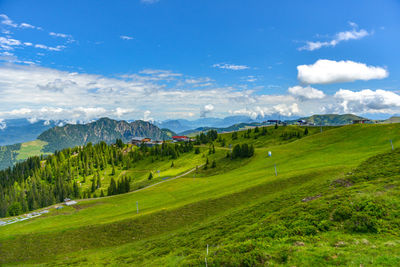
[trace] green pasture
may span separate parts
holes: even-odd
[[[237,140],[231,140],[231,132],[220,136],[226,140],[226,147],[221,147],[216,142],[216,153],[209,155],[208,148],[203,146],[200,154],[188,153],[178,158],[171,168],[171,161],[140,161],[130,170],[116,170],[115,176],[129,175],[134,178],[133,183],[146,182],[149,172],[160,170],[160,178],[156,172],[153,183],[163,181],[158,185],[135,192],[108,197],[80,201],[78,205],[60,210],[53,210],[46,215],[0,228],[0,264],[98,265],[173,266],[204,266],[206,245],[210,244],[209,266],[252,266],[259,265],[318,266],[335,265],[354,266],[395,265],[399,264],[400,239],[396,236],[400,224],[398,188],[399,183],[396,175],[382,175],[376,179],[354,178],[354,185],[350,187],[333,187],[332,182],[347,177],[358,165],[368,169],[370,165],[359,165],[376,154],[391,152],[390,139],[396,147],[400,147],[400,124],[395,124],[381,125],[354,125],[330,128],[309,127],[309,135],[289,140],[282,140],[283,131],[304,131],[303,127],[290,126],[268,127],[268,135],[258,136],[252,133],[249,138],[240,137],[245,131],[239,132]],[[391,229],[379,228],[379,233],[353,233],[348,231],[346,222],[335,221],[331,216],[340,205],[362,202],[364,197],[385,204],[385,210],[393,210],[390,216],[379,218],[376,224],[380,226],[390,225],[387,220],[394,224]],[[255,155],[249,159],[227,159],[226,154],[230,144],[245,143],[254,144],[256,148]],[[162,178],[177,176],[206,162],[216,161],[216,168],[200,168],[184,177],[168,181]],[[108,186],[111,170],[106,168],[102,183],[103,190]],[[375,167],[367,177],[374,177],[382,167]],[[316,198],[312,201],[302,202],[307,197]],[[272,151],[272,157],[268,157],[268,151]],[[139,214],[135,209],[139,202]],[[90,185],[88,177],[85,186]]]

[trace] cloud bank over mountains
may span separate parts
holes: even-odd
[[[254,90],[245,90],[231,86],[220,87],[207,77],[190,77],[168,70],[145,69],[137,73],[110,77],[99,75],[70,72],[35,66],[8,64],[0,67],[0,118],[29,118],[77,121],[86,121],[104,116],[126,119],[142,118],[146,119],[189,118],[196,114],[200,117],[213,116],[219,117],[234,114],[248,115],[252,117],[279,114],[287,116],[298,116],[326,112],[383,113],[394,114],[400,112],[400,96],[393,92],[379,89],[374,91],[369,89],[358,91],[347,89],[340,89],[332,95],[325,94],[322,90],[309,86],[296,85],[288,88],[287,94],[274,95],[268,94],[261,94]],[[298,65],[299,82],[312,83],[330,83],[348,81],[359,79],[380,79],[388,76],[388,72],[384,69],[350,61],[317,60],[313,65]],[[210,86],[200,87],[196,86],[202,82],[208,82]]]

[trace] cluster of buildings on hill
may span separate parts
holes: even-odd
[[[300,119],[296,121],[290,121],[289,125],[290,124],[292,125],[309,126],[319,126],[319,124],[318,123],[310,122],[306,120],[302,119]],[[263,124],[272,125],[276,124],[281,125],[287,125],[288,123],[287,121],[275,120],[267,120],[269,121],[264,121]],[[374,121],[367,119],[358,119],[356,120],[352,120],[351,124],[370,124],[375,123]]]
[[[151,147],[157,145],[161,145],[161,144],[166,141],[156,140],[152,140],[151,138],[143,137],[134,137],[129,143],[136,146],[145,145],[149,147]],[[186,136],[172,136],[172,142],[174,143],[179,142],[183,142],[196,141]]]

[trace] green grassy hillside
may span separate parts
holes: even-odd
[[[335,114],[326,114],[322,115],[313,115],[309,117],[301,118],[299,119],[301,120],[305,120],[309,123],[313,123],[316,125],[341,125],[352,124],[353,120],[360,120],[365,119],[365,118],[351,114],[345,114],[341,115]]]
[[[400,123],[400,117],[396,116],[394,116],[388,119],[383,121],[383,123]]]
[[[14,165],[15,163],[20,162],[29,158],[30,157],[48,153],[43,152],[43,148],[48,143],[40,140],[37,140],[24,143],[4,146],[0,146],[0,170],[7,168]]]
[[[204,170],[200,168],[184,177],[164,182],[150,188],[111,197],[80,201],[78,205],[51,212],[38,218],[0,227],[0,264],[8,264],[91,265],[178,266],[204,266],[206,257],[209,266],[249,266],[279,264],[290,266],[321,266],[332,265],[355,266],[400,265],[399,241],[400,214],[399,179],[400,150],[391,152],[390,139],[396,148],[400,146],[400,124],[383,125],[353,125],[330,129],[310,128],[308,136],[284,134],[284,132],[298,132],[304,135],[305,128],[268,128],[268,133],[264,135],[240,132],[237,139],[232,139],[231,134],[224,134],[225,146],[217,142],[216,153],[209,156],[216,161],[217,168]],[[256,145],[255,156],[249,159],[226,160],[227,145],[246,142]],[[191,169],[207,156],[205,149],[205,157],[201,153],[194,157],[182,158],[182,162],[176,162],[184,169]],[[143,163],[143,170],[162,168],[162,166],[153,167],[151,162]],[[136,202],[139,202],[140,212],[136,214]],[[267,151],[272,151],[272,157],[267,157]],[[279,175],[275,176],[275,165]],[[209,244],[209,255],[205,254]]]

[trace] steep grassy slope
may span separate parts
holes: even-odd
[[[208,258],[209,265],[240,265],[245,266],[272,263],[281,263],[291,265],[322,265],[331,264],[356,265],[379,264],[386,260],[391,266],[399,262],[395,252],[399,245],[393,233],[398,233],[398,199],[391,198],[398,193],[396,177],[392,174],[368,180],[364,177],[373,177],[381,167],[371,168],[371,172],[362,176],[359,171],[350,176],[345,175],[368,158],[379,153],[391,151],[389,140],[393,139],[395,147],[400,146],[400,125],[355,125],[333,129],[312,135],[287,144],[265,140],[264,145],[259,142],[255,157],[245,162],[238,160],[231,162],[231,166],[222,162],[226,147],[217,148],[217,165],[225,170],[201,171],[195,177],[191,174],[187,177],[167,182],[151,188],[118,196],[81,202],[77,207],[51,213],[45,216],[0,228],[0,263],[25,262],[49,262],[53,265],[68,264],[79,264],[86,265],[90,262],[101,264],[154,266],[203,265],[207,243],[211,246]],[[377,212],[373,217],[379,235],[375,231],[355,232],[346,226],[353,216],[353,209],[342,217],[331,217],[340,205],[347,206],[351,203],[364,203],[362,196],[371,197]],[[391,218],[375,216],[381,209],[382,203],[387,203],[384,209],[393,211]],[[331,184],[339,178],[355,185],[347,188]],[[380,160],[372,159],[357,169],[362,171]],[[387,223],[378,220],[388,220],[395,226],[384,232]],[[386,199],[383,189],[387,187],[390,198]],[[273,158],[266,157],[267,151],[273,151]],[[140,213],[136,214],[136,200],[140,206]],[[373,246],[379,249],[382,256],[378,257]],[[278,176],[273,172],[276,163]],[[376,204],[375,196],[382,196]],[[394,159],[399,157],[388,154]]]
[[[18,162],[28,159],[30,157],[43,154],[49,154],[42,151],[47,142],[45,142],[40,140],[37,140],[24,143],[4,146],[0,146],[0,170],[11,166]]]
[[[252,144],[256,147],[263,148],[289,143],[297,140],[306,136],[305,135],[306,128],[309,136],[323,132],[328,131],[337,127],[326,126],[322,127],[310,126],[305,127],[295,126],[279,126],[276,130],[274,126],[268,126],[263,128],[259,127],[258,133],[255,133],[254,127],[249,134],[248,129],[233,133],[226,133],[220,134],[216,144],[221,145],[224,143],[224,147],[229,148],[229,145],[233,145],[241,143],[245,143]],[[263,129],[267,130],[263,134]],[[234,135],[237,135],[237,138],[234,138]]]
[[[384,123],[400,123],[400,117],[396,116],[394,116],[384,121]]]
[[[365,118],[351,114],[345,114],[341,115],[335,114],[326,114],[324,115],[314,115],[309,117],[301,118],[301,120],[305,120],[309,123],[313,123],[316,125],[339,125],[352,124],[353,120],[358,120],[365,119]]]
[[[19,161],[24,160],[35,155],[45,154],[49,154],[47,153],[43,153],[42,151],[43,147],[48,143],[40,140],[34,140],[36,141],[32,141],[24,143],[21,144],[21,148],[19,149],[17,158],[15,158]]]

